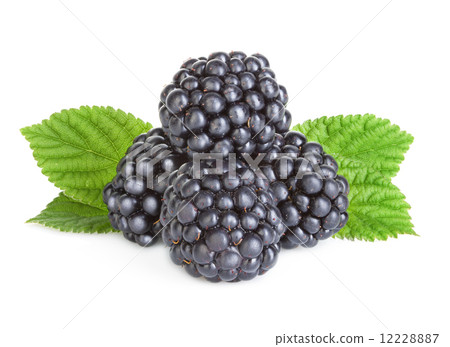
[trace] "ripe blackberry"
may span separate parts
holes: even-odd
[[[282,214],[283,222],[288,229],[281,239],[282,248],[294,248],[298,246],[311,247],[315,246],[319,240],[324,240],[335,234],[344,227],[348,220],[347,210],[349,203],[348,197],[349,187],[348,181],[342,176],[337,174],[338,170],[338,165],[335,159],[330,155],[325,153],[321,145],[315,142],[308,142],[305,136],[301,132],[290,131],[281,138],[277,138],[278,144],[274,145],[275,150],[267,156],[269,164],[261,167],[261,171],[265,174],[265,178],[272,191],[274,202]]]
[[[192,162],[185,164],[169,178],[169,187],[165,190],[160,219],[163,226],[162,235],[163,240],[170,248],[170,255],[173,262],[178,265],[183,265],[188,273],[196,278],[202,276],[211,281],[230,281],[249,280],[264,273],[275,265],[278,257],[280,237],[286,230],[281,222],[280,211],[274,206],[270,192],[258,188],[254,172],[238,162],[235,176],[230,170],[222,175],[215,175],[204,172],[205,166],[202,170],[203,176],[194,175]]]
[[[229,153],[264,153],[272,146],[275,133],[283,134],[289,130],[292,118],[289,112],[285,109],[288,99],[286,89],[277,83],[274,72],[270,69],[268,60],[261,54],[248,55],[236,51],[229,54],[222,52],[213,53],[207,58],[189,59],[182,65],[180,70],[174,75],[172,83],[168,84],[162,91],[159,115],[164,130],[169,134],[170,141],[175,151],[192,155],[198,152],[223,153],[225,158]]]
[[[168,179],[163,175],[172,172],[188,160],[185,155],[173,152],[163,129],[155,128],[146,133],[137,136],[116,168],[117,174],[110,183],[106,185],[103,191],[103,201],[108,207],[110,223],[114,228],[122,231],[125,238],[142,246],[147,246],[151,244],[162,227],[159,221],[159,217],[161,209],[161,197],[168,185]]]

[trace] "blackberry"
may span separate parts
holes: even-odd
[[[242,52],[235,51],[228,54],[223,52],[212,53],[208,58],[189,59],[182,65],[180,70],[174,75],[172,83],[168,84],[161,93],[159,115],[163,128],[168,134],[173,148],[180,153],[188,153],[191,158],[194,153],[223,153],[225,158],[229,153],[265,153],[272,147],[276,133],[283,134],[288,131],[292,120],[290,113],[285,109],[288,99],[287,91],[283,86],[278,84],[266,58],[260,54],[248,56]]]
[[[175,264],[183,266],[189,274],[195,277],[202,276],[211,281],[232,281],[249,280],[264,273],[275,265],[280,248],[279,241],[286,229],[281,222],[281,213],[273,204],[271,191],[262,189],[257,185],[255,173],[239,161],[236,166],[236,175],[225,168],[225,173],[221,175],[208,174],[202,166],[203,177],[194,174],[193,163],[185,163],[169,180],[169,186],[165,192],[160,220],[163,227],[162,238],[165,244],[170,247],[170,257]]]
[[[142,246],[149,246],[155,239],[162,227],[159,222],[162,200],[162,196],[168,185],[168,178],[164,179],[163,175],[174,171],[188,160],[186,156],[172,151],[170,144],[162,128],[154,128],[148,132],[137,136],[117,166],[116,175],[111,182],[106,185],[103,191],[103,200],[108,209],[110,222],[113,227],[123,232],[125,238]]]
[[[270,187],[274,198],[274,202],[279,209],[283,218],[283,222],[288,229],[281,239],[282,248],[294,248],[298,246],[311,247],[315,246],[319,240],[324,240],[332,236],[344,227],[348,220],[347,210],[349,203],[348,197],[349,191],[349,185],[345,177],[338,175],[338,165],[335,159],[330,155],[325,153],[321,145],[316,142],[308,142],[306,136],[299,132],[291,131],[285,134],[283,138],[277,138],[277,142],[261,170],[265,175],[266,184]]]

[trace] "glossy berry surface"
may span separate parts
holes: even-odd
[[[243,153],[254,154],[267,152],[274,142],[276,133],[283,134],[289,130],[292,118],[289,112],[285,109],[288,99],[286,89],[277,83],[274,72],[270,68],[268,59],[259,53],[249,56],[242,52],[235,51],[230,53],[218,52],[212,53],[208,58],[190,59],[183,63],[179,71],[175,74],[171,83],[165,86],[160,95],[161,106],[159,112],[160,119],[164,130],[168,133],[171,144],[177,152],[186,153],[191,157],[196,153],[208,152],[213,153]]]
[[[162,197],[168,185],[168,174],[174,171],[187,160],[186,156],[178,153],[174,154],[163,128],[154,128],[147,133],[137,136],[116,168],[117,174],[111,182],[106,185],[103,191],[103,200],[108,209],[110,222],[114,228],[123,232],[125,238],[142,246],[148,246],[153,243],[162,227],[158,220],[161,211]]]
[[[315,142],[308,142],[306,136],[299,132],[289,130],[282,139],[277,139],[278,144],[274,145],[275,149],[273,153],[277,153],[280,157],[271,157],[267,155],[266,165],[261,167],[261,171],[265,174],[265,184],[270,186],[274,197],[274,202],[280,210],[286,230],[281,240],[282,248],[314,247],[320,240],[324,240],[332,236],[344,227],[348,220],[347,209],[349,205],[348,195],[350,186],[344,176],[338,175],[338,165],[335,159],[330,155],[325,153],[321,145]]]
[[[195,173],[191,162],[182,166],[175,175],[172,175],[165,193],[160,218],[163,227],[162,238],[166,245],[170,247],[171,260],[176,264],[184,266],[187,272],[194,276],[202,276],[211,281],[230,281],[249,280],[264,273],[274,266],[278,258],[280,239],[285,230],[283,226],[280,211],[274,206],[270,189],[265,190],[256,186],[254,173],[242,163],[237,165],[236,175],[230,171],[220,175],[205,174],[201,176]]]

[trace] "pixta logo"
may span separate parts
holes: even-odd
[[[144,185],[149,189],[153,190],[155,186],[163,184],[168,178],[171,172],[167,172],[163,170],[157,170],[156,168],[160,166],[161,161],[173,153],[167,149],[162,149],[157,146],[153,146],[145,142],[137,147],[127,154],[125,166],[135,167],[138,184]],[[125,171],[125,178],[132,174]]]
[[[275,167],[280,180],[292,177],[300,180],[307,172],[316,172],[322,180],[326,176],[315,159],[314,153],[307,153],[295,164],[295,159],[299,158],[297,154],[293,153],[260,153],[253,157],[249,154],[245,153],[240,154],[240,161],[237,153],[231,153],[226,156],[222,153],[194,153],[193,158],[192,175],[194,179],[200,179],[205,175],[222,175],[226,173],[228,178],[233,179],[237,177],[236,169],[243,164],[251,169],[259,179],[269,180],[264,169],[271,165]],[[127,167],[135,167],[138,184],[144,185],[149,189],[153,189],[158,185],[164,184],[171,173],[159,169],[162,160],[173,154],[171,150],[158,148],[158,146],[153,147],[147,143],[143,143],[128,153],[125,165]],[[246,171],[240,179],[248,179],[252,172]],[[129,177],[132,173],[125,170],[124,174],[125,178]],[[270,154],[270,164],[263,160]]]
[[[292,153],[271,153],[271,164],[275,165],[280,179],[287,179],[290,177],[295,177],[295,179],[301,179],[308,172],[314,172],[318,174],[323,180],[326,176],[319,164],[315,158],[314,153],[306,153],[303,158],[305,158],[294,165],[294,159],[298,159],[298,154]],[[236,168],[238,167],[237,154],[232,153],[225,157],[222,153],[195,153],[193,156],[193,178],[200,179],[205,175],[221,175],[225,173],[231,178],[236,178]],[[249,168],[255,173],[258,178],[269,179],[261,168],[271,165],[263,161],[268,154],[266,153],[259,153],[254,159],[250,154],[242,153],[241,156],[244,160]],[[251,175],[247,171],[244,175]],[[240,177],[243,179],[249,178],[247,177]]]

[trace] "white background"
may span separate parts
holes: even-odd
[[[47,1],[2,1],[0,8],[1,191],[0,288],[0,346],[274,346],[275,335],[335,333],[378,338],[378,333],[441,333],[438,346],[449,346],[449,184],[448,152],[450,76],[449,7],[445,1],[393,1],[374,19],[388,1],[163,1],[91,1]],[[59,192],[41,173],[19,128],[39,122],[61,109],[86,105],[111,105],[159,125],[156,97],[164,84],[168,83],[182,61],[191,56],[206,56],[215,50],[260,52],[268,57],[279,81],[287,87],[291,98],[301,91],[289,106],[295,123],[325,115],[373,113],[388,119],[416,137],[395,181],[409,201],[415,229],[421,237],[404,236],[384,242],[371,243],[330,240],[309,251],[304,249],[283,252],[276,267],[267,274],[250,282],[213,284],[191,277],[170,261],[167,248],[159,244],[137,255],[141,248],[124,240],[120,234],[96,235],[64,233],[23,222],[40,212]]]

